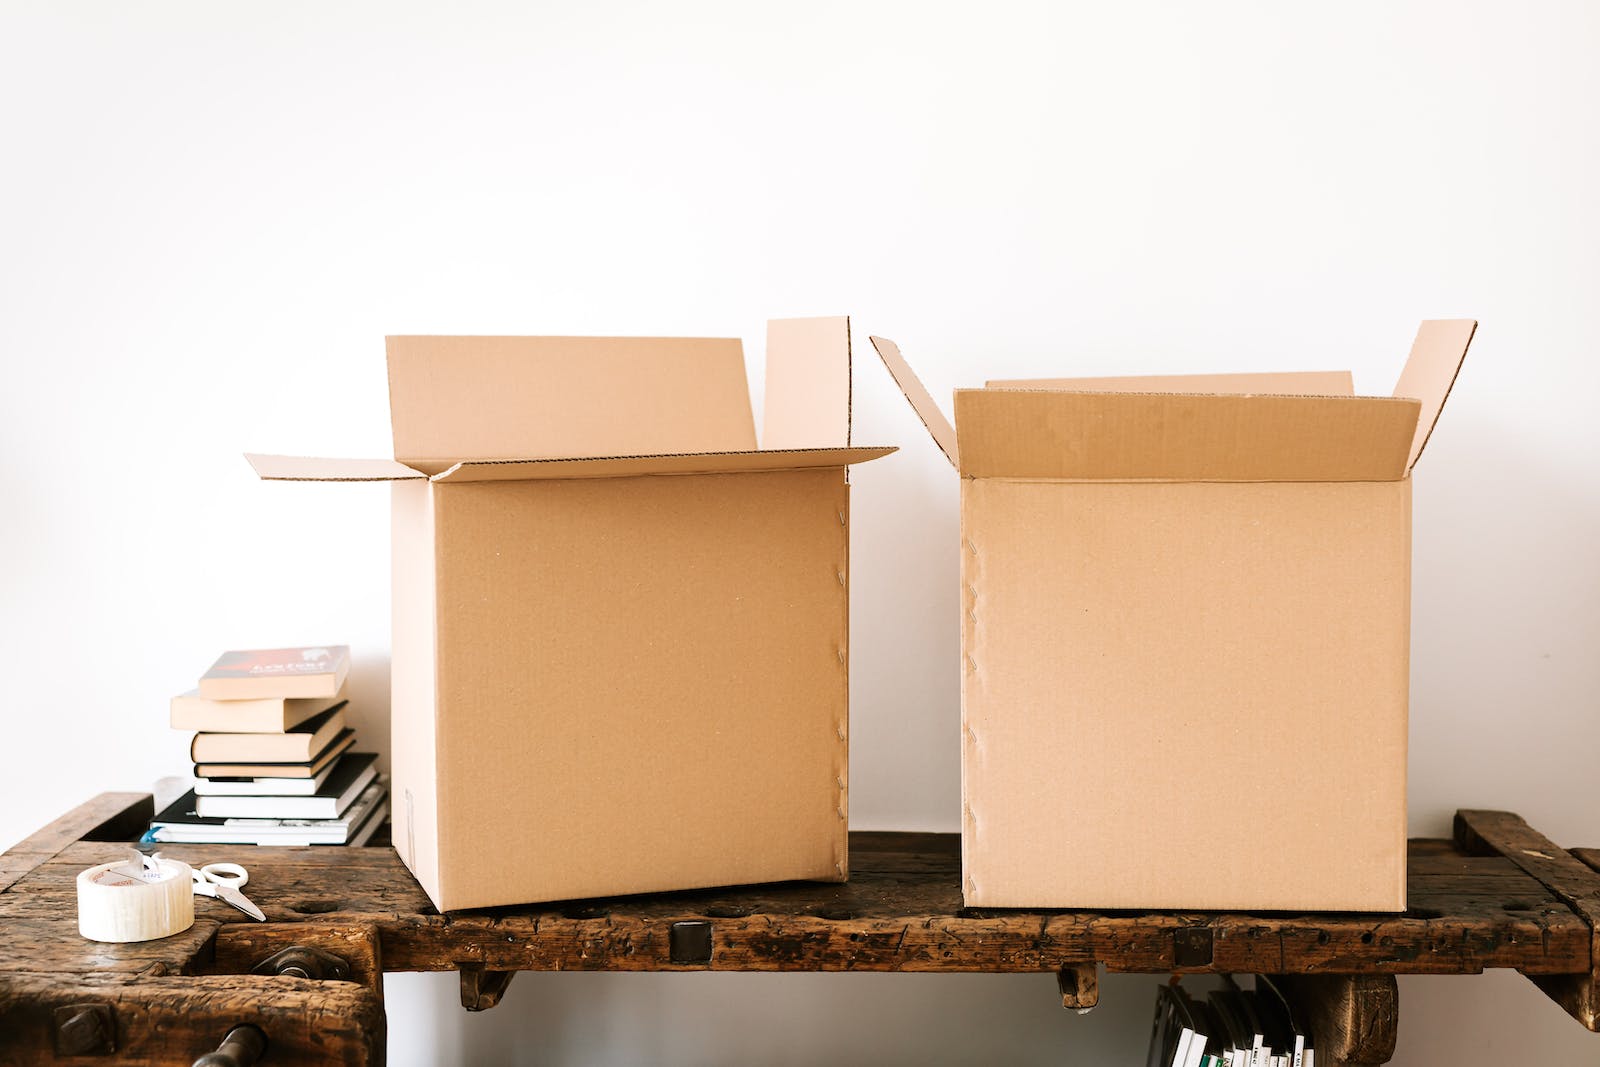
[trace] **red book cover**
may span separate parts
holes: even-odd
[[[342,687],[350,667],[350,651],[348,645],[299,647],[261,650],[239,650],[224,652],[199,681],[199,695],[205,698],[222,700],[264,697],[335,697]]]

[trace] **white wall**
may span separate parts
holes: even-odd
[[[1387,392],[1420,317],[1478,316],[1480,336],[1417,476],[1412,832],[1443,835],[1456,806],[1510,807],[1562,842],[1600,844],[1593,754],[1600,745],[1599,327],[1591,309],[1600,285],[1600,9],[1589,3],[862,4],[809,2],[781,9],[754,4],[177,5],[0,4],[0,545],[7,752],[0,846],[102,788],[143,788],[186,764],[164,706],[221,648],[346,639],[356,647],[362,730],[386,742],[387,494],[379,487],[258,485],[237,455],[244,449],[383,455],[387,432],[381,336],[399,332],[743,333],[757,364],[766,316],[841,313],[900,341],[938,396],[988,375],[1352,367],[1362,390]],[[390,979],[392,1062],[1129,1062],[1142,1053],[1153,979],[1108,980],[1101,1008],[1081,1019],[1059,1011],[1050,977],[521,975],[497,1011],[470,1019],[457,1008],[453,975]],[[954,829],[957,813],[955,478],[867,353],[856,377],[858,441],[901,443],[902,454],[859,470],[854,500],[853,813],[856,827]],[[1514,1039],[1555,1064],[1594,1059],[1600,1046],[1518,976],[1405,980],[1401,1064],[1502,1063]]]

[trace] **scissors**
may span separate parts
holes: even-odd
[[[245,896],[239,889],[249,881],[248,871],[242,865],[226,862],[214,862],[192,870],[194,893],[219,899],[258,921],[266,921],[264,913]]]

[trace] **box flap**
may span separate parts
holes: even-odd
[[[1354,394],[1353,375],[1348,371],[1308,371],[1304,372],[1203,374],[1189,375],[989,380],[986,388],[1065,389],[1086,392],[1111,392],[1304,395],[1350,396]]]
[[[1206,395],[1003,390],[959,390],[956,394],[957,423],[961,439],[960,470],[963,477],[1007,477],[1086,480],[1241,481],[1382,481],[1402,478],[1420,404],[1400,398]]]
[[[844,466],[879,458],[897,450],[893,447],[856,447],[649,455],[643,456],[464,461],[434,476],[432,481],[444,483],[554,479],[575,479],[748,472]]]
[[[391,459],[345,459],[254,454],[245,454],[246,458],[262,480],[326,481],[389,481],[425,479],[427,474]]]
[[[1394,391],[1394,396],[1418,399],[1422,406],[1407,464],[1408,471],[1415,465],[1430,435],[1453,384],[1476,329],[1477,320],[1426,320],[1421,323],[1406,364]]]
[[[888,339],[872,336],[870,340],[885,365],[938,446],[953,466],[958,466],[957,437],[955,429],[902,356],[896,344]]]
[[[749,450],[757,447],[741,345],[738,339],[655,338],[398,336],[386,339],[395,458],[411,463],[516,457],[554,457]]]
[[[846,447],[850,444],[851,368],[849,317],[771,320],[768,324],[762,448],[767,449]]]

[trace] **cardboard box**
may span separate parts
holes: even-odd
[[[763,448],[758,449],[739,339],[389,337],[387,344],[395,458],[375,461],[249,456],[262,479],[391,482],[393,519],[393,838],[400,854],[440,910],[791,879],[843,880],[847,877],[848,715],[848,466],[894,450],[850,447],[850,360],[848,319],[779,320],[769,324]]]
[[[887,366],[961,477],[962,568],[963,892],[967,905],[1007,907],[1397,911],[1405,909],[1406,777],[1412,470],[1448,394],[1476,323],[1424,322],[1393,397],[1355,397],[1349,373],[998,382],[956,393],[952,427],[891,342],[872,339]]]

